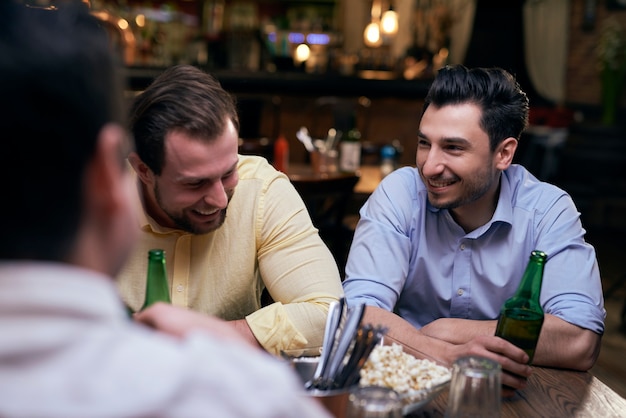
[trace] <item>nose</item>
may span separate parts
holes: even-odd
[[[442,173],[444,169],[444,165],[443,161],[442,154],[433,147],[428,148],[430,149],[424,150],[418,150],[417,155],[417,164],[420,168],[423,176],[430,177],[436,176]]]
[[[212,183],[205,193],[204,198],[205,203],[211,207],[222,209],[226,208],[228,204],[228,197],[222,181],[217,181]]]

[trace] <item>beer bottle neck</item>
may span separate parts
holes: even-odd
[[[523,299],[527,300],[532,304],[540,307],[540,296],[543,276],[543,272],[546,259],[545,253],[538,251],[532,251],[530,258],[520,284],[514,296],[515,299]]]
[[[148,257],[147,277],[145,299],[142,309],[146,308],[152,304],[160,301],[168,303],[171,303],[167,278],[164,252],[161,250],[150,250]]]

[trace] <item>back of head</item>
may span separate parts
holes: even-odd
[[[181,130],[200,140],[213,140],[225,130],[227,120],[231,120],[235,128],[239,130],[239,122],[233,97],[225,91],[214,77],[191,65],[177,65],[166,70],[142,93],[136,98],[131,109],[130,126],[135,142],[135,149],[141,159],[156,175],[160,175],[164,161],[164,140],[167,133],[172,130]]]
[[[505,70],[498,68],[477,68],[469,69],[460,65],[455,66],[447,66],[439,70],[436,77],[431,86],[425,100],[424,111],[431,105],[439,108],[444,106],[470,103],[478,105],[482,110],[483,114],[481,122],[481,126],[489,136],[491,149],[495,150],[496,145],[508,137],[519,139],[523,130],[527,127],[528,121],[529,104],[527,96],[522,90],[513,76]]]
[[[27,7],[12,1],[1,1],[0,6],[0,99],[3,111],[0,117],[0,132],[5,136],[2,146],[0,174],[4,184],[0,218],[4,223],[0,247],[0,259],[36,259],[65,261],[72,247],[81,217],[82,205],[82,177],[86,165],[93,154],[100,129],[108,122],[121,120],[119,86],[107,36],[82,1],[66,2],[57,10],[47,10]]]

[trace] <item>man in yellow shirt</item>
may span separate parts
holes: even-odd
[[[131,128],[137,149],[128,158],[138,178],[135,205],[141,232],[139,245],[117,279],[124,301],[135,311],[141,307],[144,298],[148,249],[155,248],[165,249],[172,303],[228,320],[241,333],[273,354],[286,350],[321,346],[328,305],[342,295],[341,281],[335,261],[313,226],[304,203],[285,175],[272,168],[264,158],[238,155],[238,119],[233,99],[213,77],[192,66],[180,65],[166,70],[135,100],[131,112]],[[261,294],[265,287],[275,303],[261,307]]]

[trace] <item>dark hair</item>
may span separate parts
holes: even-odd
[[[478,105],[482,110],[481,126],[489,137],[492,152],[500,142],[509,137],[520,139],[521,134],[528,124],[529,102],[527,96],[522,90],[513,76],[505,70],[498,68],[479,68],[469,69],[460,65],[455,66],[447,66],[439,70],[432,84],[426,97],[423,112],[432,104],[437,107],[456,104],[471,103]]]
[[[173,130],[181,130],[200,140],[213,140],[224,131],[228,117],[235,127],[239,131],[239,122],[233,96],[226,92],[214,77],[191,65],[176,65],[166,70],[154,80],[146,90],[136,97],[131,109],[130,128],[134,137],[136,151],[143,162],[157,175],[161,174],[164,162],[164,142],[166,134]]]
[[[115,65],[107,35],[96,19],[91,16],[87,6],[79,1],[67,2],[56,10],[32,8],[12,1],[1,1],[0,6],[0,99],[1,103],[0,130],[3,136],[0,169],[0,176],[3,180],[0,218],[3,222],[0,244],[0,259],[35,259],[65,261],[72,249],[79,226],[83,207],[83,172],[94,152],[99,132],[106,123],[114,121],[122,122],[121,98]]]

